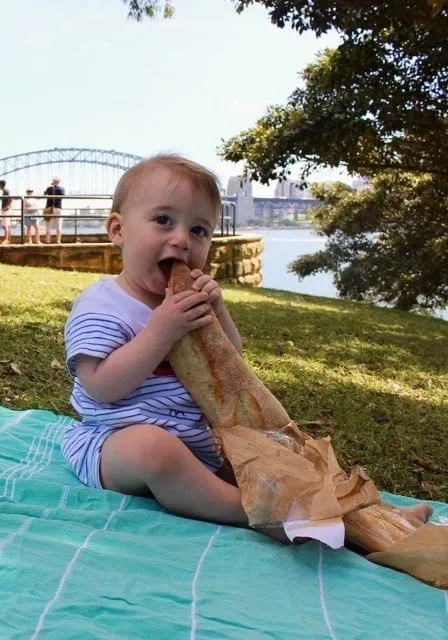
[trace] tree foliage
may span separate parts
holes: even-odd
[[[318,166],[335,166],[343,164],[352,172],[368,174],[387,168],[436,173],[446,172],[448,145],[447,121],[448,53],[448,8],[434,9],[434,4],[424,0],[387,0],[371,4],[358,0],[330,0],[323,2],[258,0],[270,9],[272,20],[281,27],[289,23],[300,32],[310,28],[320,35],[333,27],[340,31],[342,42],[337,49],[324,51],[316,61],[303,71],[301,85],[292,94],[286,105],[270,107],[265,115],[251,128],[226,142],[221,150],[227,160],[244,160],[252,176],[266,182],[270,179],[288,175],[287,167],[300,161],[305,162],[305,174]],[[253,4],[252,0],[238,2],[238,8]]]
[[[160,17],[167,19],[172,17],[174,14],[174,8],[170,0],[121,0],[128,8],[128,17],[133,20],[140,22],[147,18],[154,19]]]
[[[315,215],[316,226],[330,238],[326,250],[295,261],[291,267],[300,277],[323,270],[333,271],[339,292],[346,297],[384,301],[402,308],[444,306],[448,301],[448,270],[443,248],[447,249],[448,118],[448,2],[440,0],[387,0],[369,3],[362,0],[237,0],[238,11],[257,1],[268,9],[272,22],[280,27],[289,26],[301,33],[310,29],[319,35],[335,28],[342,38],[338,49],[324,51],[302,74],[301,82],[285,105],[272,106],[251,128],[223,143],[220,154],[228,161],[245,161],[247,176],[265,182],[290,175],[292,165],[299,165],[304,182],[314,168],[344,166],[351,172],[372,178],[372,188],[357,195],[340,186],[316,189],[324,202]]]
[[[303,277],[321,270],[332,270],[335,275],[335,283],[342,297],[386,303],[405,310],[417,307],[428,309],[445,306],[448,300],[448,186],[445,181],[431,175],[390,171],[377,174],[370,187],[358,193],[343,183],[312,185],[313,196],[323,201],[323,205],[314,209],[313,215],[320,231],[329,237],[324,251],[300,257],[289,265],[289,270]]]

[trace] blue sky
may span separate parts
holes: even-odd
[[[168,150],[183,153],[215,170],[225,185],[229,176],[237,174],[240,167],[220,161],[215,151],[221,140],[231,136],[254,123],[269,104],[282,103],[297,85],[299,72],[312,61],[319,50],[338,43],[334,34],[318,40],[311,34],[299,35],[288,28],[281,30],[272,25],[264,8],[256,5],[238,16],[230,0],[173,0],[177,11],[172,21],[135,23],[127,19],[125,5],[119,0],[21,0],[2,7],[2,37],[0,41],[2,85],[0,157],[41,149],[66,146],[112,149],[142,155]],[[254,195],[264,195],[273,191],[257,186]],[[315,178],[337,178],[335,173],[323,172]]]

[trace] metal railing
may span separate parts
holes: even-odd
[[[231,202],[223,201],[221,203],[221,218],[220,222],[221,236],[236,235],[236,204]]]
[[[108,200],[112,201],[112,196],[108,195],[67,195],[63,196],[57,195],[33,195],[28,198],[21,195],[13,195],[3,196],[20,203],[20,213],[14,215],[13,211],[18,209],[10,209],[6,215],[10,220],[19,220],[21,244],[24,244],[25,234],[25,217],[34,218],[40,220],[49,217],[44,214],[44,210],[38,213],[29,213],[25,212],[24,203],[25,199],[40,200],[100,200]],[[64,213],[60,215],[51,215],[52,220],[62,219],[64,223],[71,223],[74,227],[75,242],[78,242],[78,237],[87,234],[85,222],[89,222],[107,220],[110,210],[110,206],[99,210],[105,211],[105,214],[90,214],[78,213],[85,210],[80,207],[69,209],[64,209]],[[236,231],[236,204],[230,202],[222,201],[221,210],[221,216],[216,229],[220,231],[221,236],[235,235]],[[84,220],[84,233],[79,232],[81,227]],[[71,214],[67,213],[70,211],[74,212]]]

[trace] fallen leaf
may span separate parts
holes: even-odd
[[[10,363],[10,367],[13,371],[15,373],[19,375],[23,375],[22,374],[19,367],[16,363]]]
[[[299,427],[305,426],[303,427],[316,426],[323,426],[327,424],[327,422],[319,420],[313,420],[309,421],[305,420],[296,420],[296,422]]]
[[[56,359],[53,359],[51,363],[51,367],[54,369],[58,369],[60,370],[64,368],[62,364]]]
[[[411,458],[412,461],[415,462],[424,469],[430,471],[441,473],[445,473],[445,469],[430,460],[426,460],[416,455],[412,455]]]

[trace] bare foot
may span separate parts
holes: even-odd
[[[407,507],[402,507],[398,509],[405,517],[411,521],[415,518],[424,523],[428,522],[433,512],[433,508],[426,504],[418,504],[413,506]]]
[[[10,243],[10,241],[6,239],[4,239],[1,243],[1,245],[9,245]]]

